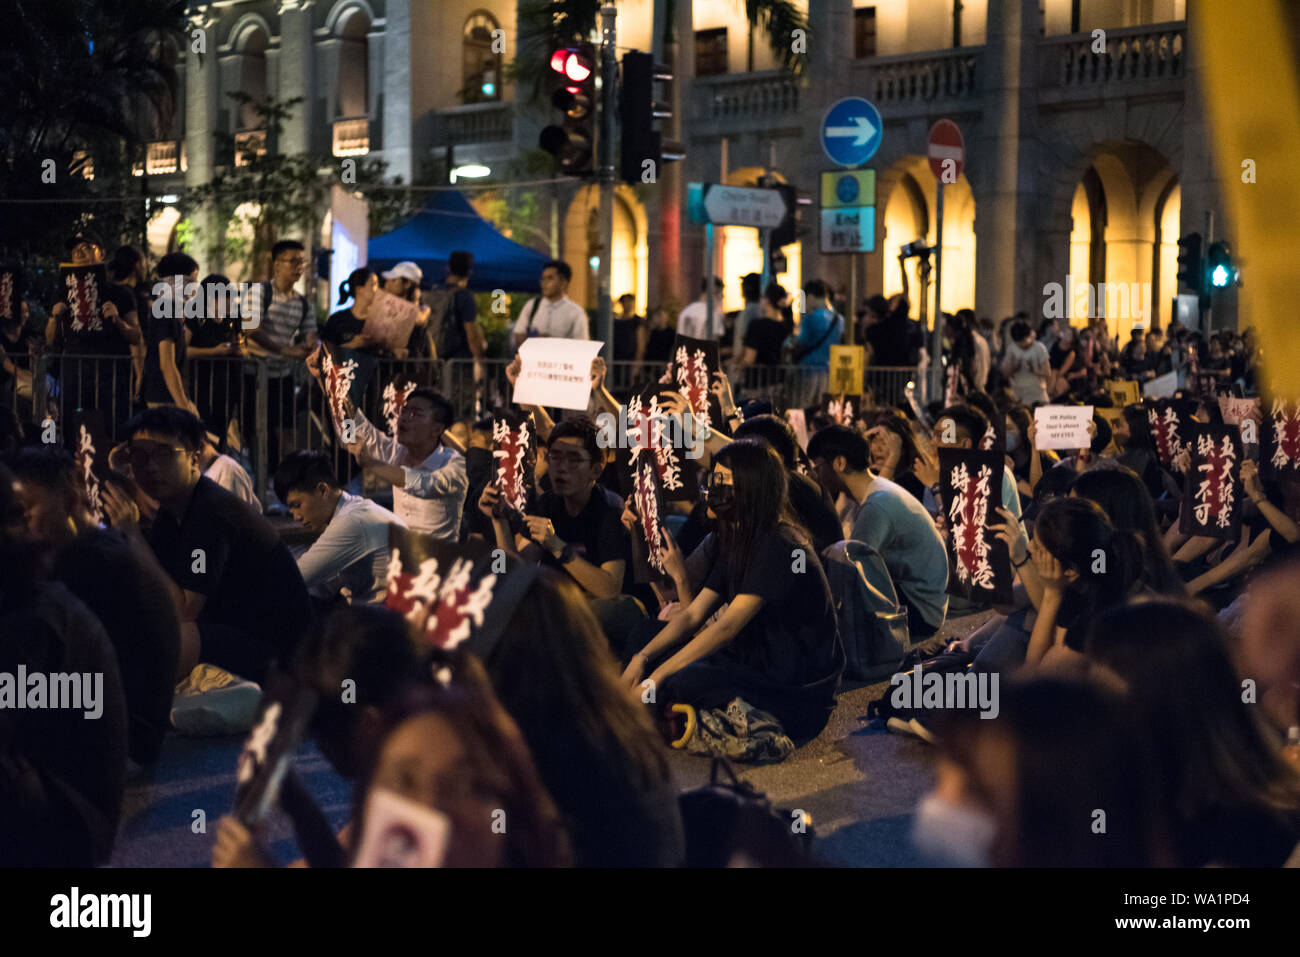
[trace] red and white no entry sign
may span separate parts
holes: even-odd
[[[929,133],[927,151],[929,166],[935,178],[944,181],[944,160],[955,160],[955,169],[948,178],[953,181],[962,174],[966,155],[964,139],[960,130],[955,123],[947,119],[941,119],[933,125]]]

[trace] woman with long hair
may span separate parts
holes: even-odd
[[[794,519],[788,502],[786,470],[775,452],[764,443],[742,439],[728,444],[715,455],[706,494],[709,507],[717,516],[718,560],[690,606],[675,616],[630,662],[622,678],[628,690],[641,695],[643,679],[649,679],[660,703],[681,703],[704,709],[725,708],[736,697],[776,717],[789,737],[802,740],[819,734],[834,707],[834,695],[844,664],[832,596],[822,566],[805,530]],[[715,608],[725,600],[729,602],[726,614],[706,625]]]
[[[494,648],[470,648],[481,653],[498,698],[522,730],[544,783],[559,807],[572,839],[575,861],[579,866],[678,866],[684,859],[683,835],[675,788],[649,714],[621,690],[617,663],[598,624],[576,585],[561,575],[543,568],[520,601]]]
[[[1169,865],[1168,841],[1162,825],[1147,736],[1135,726],[1120,697],[1092,684],[1040,678],[1003,686],[998,721],[987,721],[961,714],[939,727],[936,784],[917,809],[912,840],[931,863],[952,866],[1035,867],[1145,867]],[[1106,811],[1105,829],[1096,829],[1097,809]]]
[[[1039,511],[1030,550],[1042,589],[1037,616],[1026,653],[1026,666],[1081,664],[1077,656],[1082,652],[1088,618],[1127,601],[1139,580],[1142,554],[1134,534],[1117,531],[1098,505],[1084,498],[1066,498],[1050,501]]]
[[[440,864],[449,867],[562,867],[570,862],[567,839],[557,811],[541,781],[520,730],[495,697],[478,661],[468,656],[459,665],[449,686],[433,684],[413,690],[388,712],[387,731],[370,775],[357,792],[353,816],[358,825],[352,861],[365,860],[369,851],[386,840],[375,808],[380,800],[390,808],[409,808],[409,820],[429,819],[428,811],[445,822],[445,843]]]
[[[364,323],[379,286],[378,276],[368,267],[360,267],[352,272],[339,288],[339,305],[352,301],[351,307],[337,311],[330,316],[322,330],[321,337],[324,341],[339,347],[353,349],[365,349],[373,345],[363,332]]]
[[[1187,598],[1186,586],[1174,569],[1170,555],[1159,529],[1152,499],[1140,477],[1129,468],[1120,466],[1112,468],[1097,468],[1081,473],[1072,485],[1071,496],[1092,501],[1099,505],[1117,531],[1134,534],[1142,549],[1142,583],[1152,591],[1173,598]]]
[[[865,433],[871,447],[871,467],[878,475],[899,485],[913,495],[919,501],[923,501],[926,485],[915,473],[915,465],[922,456],[909,421],[899,413],[891,409],[868,414],[870,426]]]
[[[1256,707],[1243,702],[1241,678],[1234,671],[1223,631],[1217,622],[1187,605],[1168,601],[1149,601],[1120,608],[1095,620],[1086,644],[1088,663],[1106,676],[1119,678],[1141,723],[1159,745],[1153,756],[1163,805],[1168,814],[1179,867],[1208,865],[1275,867],[1282,864],[1300,840],[1300,775],[1286,764],[1266,736]]]

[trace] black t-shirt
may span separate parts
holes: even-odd
[[[340,346],[361,333],[364,326],[364,320],[356,317],[351,308],[335,312],[328,319],[320,334],[320,338],[331,345]]]
[[[818,555],[809,553],[799,572],[794,549],[808,549],[788,526],[767,531],[756,540],[739,589],[733,592],[728,583],[730,564],[740,558],[720,552],[703,586],[731,601],[739,594],[753,594],[765,599],[758,613],[716,654],[762,675],[774,684],[793,690],[829,683],[830,694],[843,665],[833,598]]]
[[[190,317],[184,321],[192,335],[189,345],[194,348],[212,348],[233,341],[235,330],[233,317],[222,320],[207,318]]]
[[[186,513],[179,520],[164,509],[160,509],[148,539],[163,568],[179,586],[207,597],[199,618],[201,633],[205,625],[215,625],[259,639],[285,662],[304,629],[310,624],[311,607],[308,594],[294,558],[268,521],[244,502],[206,477],[199,477]],[[259,682],[259,675],[240,673],[244,677]]]
[[[636,358],[637,338],[637,330],[639,326],[639,321],[635,316],[625,319],[615,320],[613,324],[614,346],[614,361],[632,361]]]
[[[908,472],[894,477],[893,481],[909,493],[920,502],[924,503],[926,487],[924,483],[912,472]]]
[[[649,334],[644,358],[646,361],[667,362],[672,358],[672,348],[676,335],[675,331],[671,326],[660,329],[652,330]]]
[[[598,484],[593,489],[587,504],[577,516],[570,516],[564,506],[563,498],[552,492],[541,494],[538,513],[551,520],[560,539],[572,546],[576,555],[598,567],[609,560],[630,560],[630,537],[621,520],[623,504],[619,496]],[[562,567],[550,552],[544,552],[544,562],[555,567]]]
[[[746,329],[743,345],[748,348],[752,348],[756,351],[755,365],[775,365],[780,363],[782,345],[790,332],[784,323],[764,317],[761,317],[752,321]]]
[[[42,583],[23,605],[0,620],[0,672],[17,678],[19,665],[25,668],[29,693],[33,675],[76,675],[81,708],[47,706],[54,691],[47,679],[45,708],[0,708],[0,862],[8,866],[43,866],[82,867],[106,864],[115,841],[125,782],[127,743],[126,707],[115,653],[103,626],[78,598],[59,582]],[[90,693],[94,697],[98,680],[97,718],[86,718],[95,711],[85,697],[85,675],[91,675]],[[70,684],[60,680],[61,694],[71,694]]]
[[[1272,813],[1260,806],[1241,805],[1232,807],[1219,807],[1205,811],[1192,820],[1175,824],[1176,837],[1182,858],[1176,865],[1184,867],[1202,867],[1213,864],[1229,867],[1277,868],[1282,865],[1300,840],[1300,813]]]
[[[813,538],[814,547],[819,555],[830,545],[841,540],[845,537],[833,504],[824,489],[817,482],[791,469],[787,474],[789,482],[788,495],[792,509]]]
[[[136,763],[147,766],[157,760],[168,724],[179,651],[179,621],[164,573],[151,561],[135,553],[121,533],[107,529],[89,529],[58,553],[52,576],[63,583],[100,619],[116,652],[126,699],[129,725],[129,754]]]
[[[73,355],[130,356],[130,345],[113,320],[101,314],[101,330],[75,332],[71,331],[69,314],[65,312],[59,319],[66,331],[64,351]],[[132,288],[109,281],[102,291],[102,302],[113,303],[120,317],[125,319],[129,313],[138,311],[137,301]],[[137,319],[143,324],[148,317],[142,319],[137,313]]]
[[[439,350],[439,358],[453,358],[466,359],[472,357],[465,325],[477,321],[477,304],[471,291],[467,288],[457,288],[452,293],[447,304],[440,333]]]
[[[172,341],[175,352],[175,363],[178,373],[183,373],[187,351],[184,320],[179,317],[151,317],[148,323],[146,335],[147,345],[144,385],[144,402],[173,404],[174,400],[168,388],[162,372],[160,344],[165,341]]]

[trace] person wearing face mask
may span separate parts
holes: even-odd
[[[672,618],[629,662],[623,674],[623,686],[640,701],[645,679],[652,680],[658,704],[684,703],[698,710],[725,709],[736,698],[777,718],[786,734],[795,741],[814,737],[824,727],[834,707],[834,697],[845,662],[830,587],[807,532],[798,525],[788,506],[786,469],[770,446],[755,440],[737,440],[716,454],[706,491],[709,510],[718,516],[716,560],[702,588],[688,607]],[[728,601],[726,612],[706,625],[721,602]]]
[[[940,753],[935,785],[918,806],[912,832],[913,844],[930,865],[969,867],[1147,867],[1172,864],[1152,773],[1152,747],[1120,698],[1096,685],[1050,679],[1003,685],[998,720],[983,720],[962,712],[941,726],[938,739]],[[1093,827],[1099,807],[1106,811],[1106,829],[1100,832]]]

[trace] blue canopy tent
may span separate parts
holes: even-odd
[[[441,285],[447,277],[447,258],[452,251],[462,250],[471,252],[475,261],[469,289],[476,291],[506,290],[528,292],[536,291],[543,266],[549,257],[505,237],[478,214],[459,191],[440,190],[431,193],[429,199],[410,221],[384,235],[371,239],[368,244],[368,267],[381,272],[401,261],[413,261],[422,268],[425,284]]]

